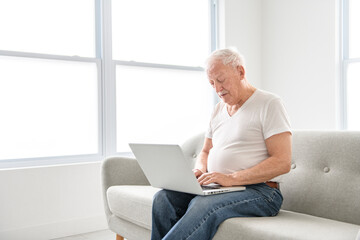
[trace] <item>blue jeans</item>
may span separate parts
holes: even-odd
[[[274,216],[278,214],[283,200],[281,193],[278,189],[272,188],[263,183],[248,185],[245,191],[232,192],[207,196],[201,196],[167,190],[161,190],[154,196],[152,214],[152,232],[151,239],[154,240],[177,240],[184,239],[203,240],[212,239],[221,223],[229,218],[238,217]]]

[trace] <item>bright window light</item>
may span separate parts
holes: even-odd
[[[117,120],[117,152],[129,152],[128,142],[135,142],[158,143],[175,143],[180,144],[190,137],[207,129],[212,109],[213,96],[211,87],[206,79],[205,73],[201,71],[191,71],[151,68],[147,68],[123,66],[116,66]]]
[[[0,126],[0,159],[28,158],[98,153],[98,105],[97,68],[95,63],[24,58],[16,57],[6,57],[0,56],[0,107],[1,111]]]
[[[358,0],[350,0],[349,3],[349,53],[349,57],[352,58],[360,58],[360,26],[360,13],[359,15],[360,9],[360,1]]]
[[[1,31],[0,44],[0,50],[19,51],[23,52],[44,53],[46,54],[91,57],[95,57],[95,0],[30,0],[10,0],[6,1],[0,1],[0,27]]]
[[[209,0],[184,0],[180,1],[158,0],[134,0],[128,1],[112,0],[112,14],[113,58],[117,60],[157,63],[177,65],[196,66],[202,66],[204,61],[210,50],[210,29]]]

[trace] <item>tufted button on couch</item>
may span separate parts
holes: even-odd
[[[360,132],[336,131],[293,131],[293,153],[291,171],[285,176],[280,188],[284,197],[282,209],[276,217],[236,218],[229,219],[221,224],[213,240],[265,239],[288,240],[292,239],[317,240],[360,240]],[[103,197],[109,228],[116,233],[117,239],[141,240],[150,239],[151,223],[151,209],[153,196],[159,189],[151,187],[135,159],[114,156],[105,159],[102,166]],[[193,164],[202,147],[205,134],[200,134],[183,143],[182,148],[188,160]]]

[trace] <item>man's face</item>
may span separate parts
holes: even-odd
[[[210,62],[207,73],[209,81],[212,86],[215,90],[219,97],[226,103],[230,105],[236,104],[240,101],[241,97],[240,93],[241,91],[241,81],[244,77],[244,70],[243,66],[235,68],[227,65],[223,65],[221,61],[215,61]]]

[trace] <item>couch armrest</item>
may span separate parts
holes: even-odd
[[[106,192],[109,187],[116,185],[150,185],[142,170],[134,158],[129,158],[113,156],[114,157],[109,157],[104,160],[101,167],[102,183],[102,188],[104,204],[105,212],[108,220],[112,213],[110,210],[108,205]]]

